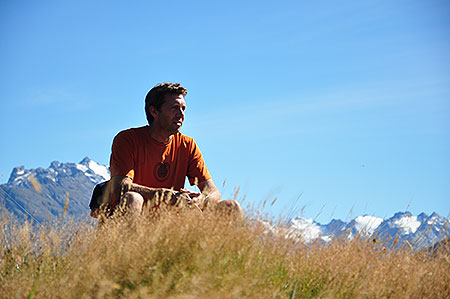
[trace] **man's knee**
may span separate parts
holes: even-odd
[[[142,212],[143,205],[144,203],[144,199],[140,193],[134,192],[129,191],[124,194],[121,201],[120,205],[124,208],[126,212],[130,212],[138,214]]]
[[[222,214],[234,217],[241,219],[243,218],[243,212],[240,204],[235,200],[228,199],[230,200],[223,200],[218,202],[216,206],[217,211]]]

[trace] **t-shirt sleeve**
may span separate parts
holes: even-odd
[[[121,132],[114,138],[112,146],[112,151],[110,159],[110,168],[111,176],[127,176],[134,180],[135,158],[136,154],[134,150],[135,146],[133,140],[130,136],[131,132],[124,131]]]
[[[187,176],[191,185],[199,184],[211,178],[211,176],[207,169],[201,153],[196,143],[192,139],[192,143],[190,147],[190,153]]]

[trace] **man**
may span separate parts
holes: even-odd
[[[239,204],[233,200],[220,201],[221,196],[212,179],[207,169],[199,149],[193,139],[184,135],[179,132],[185,117],[186,103],[184,98],[188,91],[178,83],[162,83],[157,85],[148,92],[145,101],[145,110],[149,126],[129,129],[121,132],[114,138],[110,163],[112,196],[109,207],[113,211],[120,203],[129,212],[137,214],[147,205],[154,207],[162,203],[157,200],[166,199],[162,204],[171,205],[177,205],[182,202],[203,210],[208,207],[213,207],[242,217],[242,210]],[[184,189],[184,183],[187,176],[191,185],[197,185],[201,192],[197,193]]]

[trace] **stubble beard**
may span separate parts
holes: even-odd
[[[178,126],[174,125],[173,123],[171,126],[168,126],[168,130],[167,131],[171,134],[169,135],[173,135],[179,133],[182,126],[183,125]]]

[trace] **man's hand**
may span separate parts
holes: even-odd
[[[187,189],[182,189],[179,191],[189,196],[190,200],[189,199],[188,204],[192,205],[200,209],[200,210],[204,210],[205,207],[207,203],[205,202],[208,200],[209,196],[199,192],[195,192]]]
[[[188,203],[193,203],[198,201],[201,196],[201,193],[192,191],[187,189],[182,189],[184,188],[180,189],[180,193],[187,195],[189,198]]]
[[[179,207],[183,207],[190,203],[191,201],[191,199],[189,195],[183,192],[179,191],[169,190],[167,195],[165,195],[169,197],[169,200],[168,205],[173,206]]]
[[[220,201],[221,197],[221,195],[219,191],[216,187],[212,179],[210,179],[205,181],[198,184],[198,187],[203,195],[204,196],[202,209],[203,209],[214,206]]]

